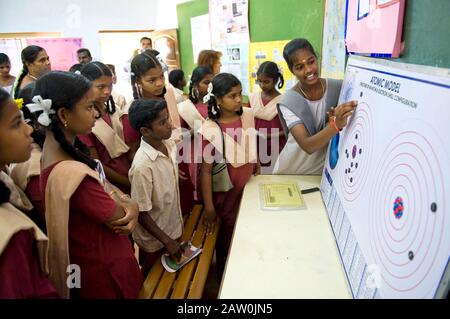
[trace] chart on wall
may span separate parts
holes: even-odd
[[[77,50],[81,48],[83,42],[82,38],[34,38],[32,39],[26,39],[27,45],[37,45],[43,47],[46,51],[50,58],[52,66],[52,70],[68,71],[73,64],[78,63],[77,56]]]
[[[358,101],[358,105],[348,124],[330,143],[321,184],[322,194],[354,298],[429,298],[442,297],[442,293],[448,288],[448,267],[450,252],[450,146],[448,140],[450,129],[448,122],[450,115],[450,70],[396,63],[353,56],[349,59],[339,103],[354,100]]]
[[[284,46],[290,41],[272,41],[268,42],[256,42],[250,44],[250,93],[261,90],[256,82],[257,78],[257,72],[259,67],[263,62],[268,61],[273,61],[278,65],[279,69],[283,75],[285,80],[285,86],[279,91],[284,92],[288,89],[294,86],[296,82],[295,76],[291,73],[286,62],[283,57],[283,52]]]
[[[211,43],[212,49],[222,52],[221,64],[222,62],[221,72],[232,73],[242,82],[243,94],[248,95],[250,91],[249,78],[249,50],[250,40],[248,14],[248,0],[209,0],[209,13],[210,21]]]

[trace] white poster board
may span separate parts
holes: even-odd
[[[441,297],[442,285],[449,286],[445,274],[450,254],[450,132],[450,70],[416,66],[352,56],[348,62],[344,83],[341,92],[340,103],[357,99],[358,105],[346,128],[330,142],[322,179],[321,190],[353,294],[355,298],[428,298]]]
[[[210,25],[209,14],[204,15],[191,18],[191,29],[192,43],[194,64],[196,64],[199,52],[203,50],[211,50],[211,38]]]

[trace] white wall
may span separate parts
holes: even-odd
[[[2,17],[0,21],[0,32],[4,33],[15,32],[61,32],[64,37],[82,37],[84,41],[84,46],[90,49],[94,58],[101,59],[98,30],[139,30],[158,29],[157,22],[158,2],[161,2],[163,7],[177,0],[131,0],[127,1],[119,0],[51,0],[40,1],[20,0],[2,0]],[[176,28],[176,11],[175,15],[175,26],[173,24],[173,12],[167,13],[171,19],[167,20],[160,17],[161,23],[168,21],[170,26]]]

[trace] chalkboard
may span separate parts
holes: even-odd
[[[324,4],[325,0],[283,0],[281,6],[279,0],[251,0],[249,3],[249,12],[250,34],[251,42],[259,42],[285,40],[301,37],[309,39],[317,52],[320,56],[322,45],[322,40],[324,9]],[[196,0],[177,5],[177,9],[179,30],[179,38],[182,69],[189,75],[194,68],[191,38],[190,18],[208,13],[208,0]]]
[[[406,6],[406,13],[404,25],[405,51],[400,59],[395,59],[395,61],[439,67],[450,68],[450,45],[449,41],[450,19],[447,18],[450,11],[450,0],[435,0],[431,1],[413,0],[408,0]]]

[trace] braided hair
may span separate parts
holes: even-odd
[[[214,77],[212,81],[213,89],[212,93],[215,95],[211,96],[208,102],[208,117],[213,120],[218,120],[220,117],[220,109],[217,103],[217,97],[222,98],[231,91],[232,88],[242,84],[241,83],[238,78],[233,75],[229,73],[220,73]],[[240,117],[243,113],[242,105],[240,110],[236,112]]]
[[[159,52],[155,50],[147,50],[139,54],[134,57],[131,63],[131,82],[133,93],[133,98],[136,100],[144,97],[142,95],[139,91],[137,82],[139,78],[140,78],[151,69],[155,68],[162,67],[160,63],[154,54],[159,54]],[[161,96],[162,98],[166,93],[166,87]]]
[[[0,180],[0,205],[9,201],[11,193],[10,189]],[[0,118],[1,118],[5,105],[6,105],[10,98],[10,94],[5,90],[2,88],[0,88]]]
[[[85,64],[80,71],[82,75],[86,77],[88,80],[93,81],[103,76],[112,77],[113,76],[110,68],[101,62],[96,61]],[[116,111],[116,105],[111,94],[107,102],[107,112],[110,114],[114,114]]]
[[[200,102],[199,100],[200,98],[194,90],[197,85],[208,75],[213,75],[213,74],[212,70],[208,67],[202,66],[197,66],[193,71],[190,82],[189,87],[189,99],[195,104]]]
[[[25,77],[29,72],[27,65],[28,64],[34,63],[38,56],[40,52],[44,50],[42,47],[34,45],[30,45],[23,49],[21,53],[21,58],[23,65],[22,71],[21,72],[15,84],[14,93],[14,98],[16,99],[18,98],[20,89],[21,83]]]
[[[280,89],[284,86],[285,82],[284,78],[278,66],[275,62],[269,61],[265,61],[267,62],[262,63],[258,69],[257,74],[257,76],[264,75],[268,77],[273,79],[275,84],[279,83],[278,84],[277,86],[279,90]]]
[[[90,81],[83,76],[69,72],[57,71],[52,71],[39,78],[33,92],[34,95],[39,95],[44,99],[50,99],[52,103],[51,107],[56,113],[49,115],[51,121],[50,128],[56,140],[64,151],[74,159],[87,165],[94,170],[98,164],[90,156],[89,149],[76,136],[74,145],[68,142],[64,135],[61,122],[57,115],[57,111],[62,108],[73,110],[77,104],[90,89],[91,85]]]

